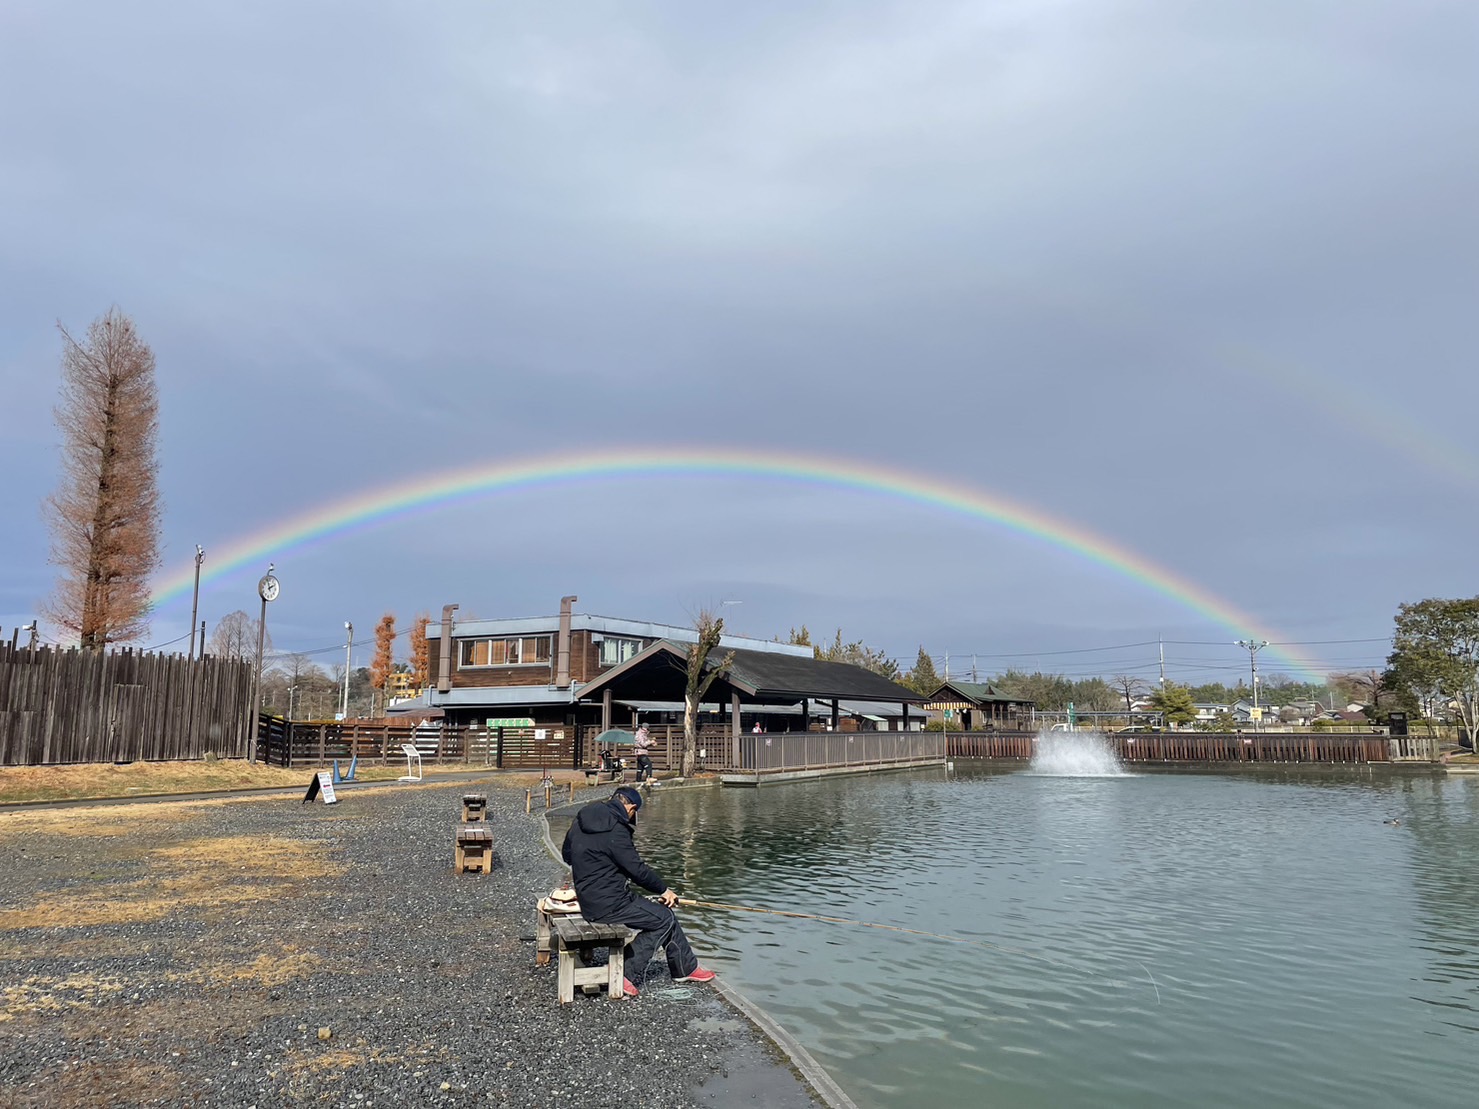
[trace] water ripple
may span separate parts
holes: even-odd
[[[865,1109],[930,1103],[1083,1106],[1310,1106],[1469,1105],[1479,1076],[1479,883],[1467,863],[1479,848],[1479,783],[1371,773],[1138,774],[1107,779],[979,772],[964,767],[958,775],[886,775],[750,791],[675,792],[653,797],[639,835],[645,853],[686,896],[844,918],[954,936],[979,946],[844,924],[685,908],[686,924],[708,959],[799,1036]]]

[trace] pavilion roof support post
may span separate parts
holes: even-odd
[[[603,732],[611,728],[612,708],[612,692],[609,686],[603,690],[602,699],[602,730]]]
[[[810,731],[810,698],[803,698],[801,702],[801,711],[802,731],[806,733]]]
[[[731,766],[739,767],[739,763],[741,736],[741,723],[740,700],[739,692],[731,687]]]
[[[833,698],[831,702],[831,731],[836,732],[839,726],[839,706],[838,699]]]
[[[901,727],[906,733],[909,729],[909,702],[902,702],[902,720]]]

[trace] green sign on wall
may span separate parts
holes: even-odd
[[[491,718],[486,720],[486,727],[490,729],[503,728],[527,728],[535,726],[532,718]]]

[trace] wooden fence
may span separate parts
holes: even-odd
[[[43,646],[32,648],[0,643],[0,765],[35,765],[146,760],[198,759],[210,754],[225,757],[245,757],[249,732],[252,665],[245,661],[207,657],[188,661],[184,656],[140,653],[131,650],[92,652]]]
[[[405,758],[404,747],[414,746],[424,763],[507,769],[568,769],[577,767],[575,727],[505,728],[370,720],[330,721],[289,721],[264,715],[258,723],[258,758],[275,766],[329,766],[333,761],[389,764]]]
[[[1294,733],[1236,733],[1168,732],[1130,735],[1119,734],[1102,737],[1103,744],[1123,762],[1206,763],[1307,763],[1330,764],[1381,763],[1404,761],[1433,761],[1438,757],[1437,740],[1427,736],[1390,737],[1378,734]],[[949,757],[1015,760],[1031,760],[1038,738],[1035,733],[948,733]]]

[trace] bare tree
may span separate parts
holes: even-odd
[[[701,609],[695,620],[697,642],[689,646],[686,664],[684,723],[684,747],[680,772],[684,778],[692,775],[696,766],[697,752],[699,707],[703,698],[715,680],[727,673],[734,660],[733,650],[716,662],[711,662],[710,655],[718,648],[723,630],[723,618],[715,617],[711,610]]]
[[[1127,713],[1133,711],[1134,701],[1137,697],[1142,696],[1149,692],[1149,686],[1144,680],[1138,677],[1129,675],[1115,675],[1110,679],[1108,684],[1123,696]]]
[[[137,639],[147,633],[150,602],[148,579],[160,562],[158,530],[161,505],[157,485],[157,400],[154,353],[138,336],[131,320],[115,308],[93,322],[81,343],[58,323],[63,340],[61,399],[54,413],[61,436],[62,474],[59,487],[46,503],[52,535],[51,562],[61,568],[61,577],[44,611],[59,624],[79,635],[82,648],[99,651],[109,643]]]
[[[417,689],[424,690],[430,683],[430,653],[426,630],[431,618],[428,614],[417,614],[410,636],[410,651],[411,655],[410,666]]]
[[[218,657],[255,661],[256,657],[259,621],[249,616],[245,611],[237,610],[228,614],[217,622],[210,636],[210,653]],[[271,650],[271,636],[269,631],[264,638],[263,652]]]

